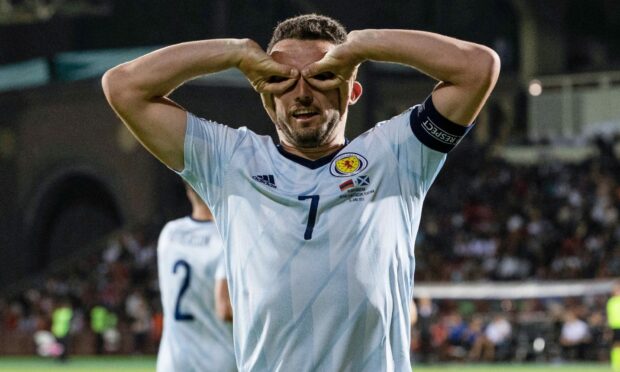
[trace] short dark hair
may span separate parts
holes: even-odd
[[[347,38],[347,32],[344,26],[338,21],[332,18],[326,16],[315,14],[307,14],[290,18],[279,23],[276,27],[268,46],[267,51],[270,52],[274,45],[278,42],[284,39],[313,40],[325,40],[337,44],[341,44],[345,42]]]

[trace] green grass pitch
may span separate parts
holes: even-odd
[[[35,357],[0,357],[0,372],[95,372],[155,372],[155,358],[151,356],[144,357],[74,357],[64,364],[53,360]],[[430,366],[426,365],[413,366],[413,372],[556,372],[613,372],[606,364],[520,364],[516,365],[500,364],[443,364]]]

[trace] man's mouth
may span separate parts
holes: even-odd
[[[319,115],[319,114],[316,110],[312,109],[298,109],[294,111],[293,110],[292,115],[293,117],[300,120],[306,120],[314,117],[315,116]]]

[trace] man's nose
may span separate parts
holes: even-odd
[[[298,81],[295,87],[295,101],[305,106],[310,105],[313,101],[313,96],[311,87],[302,76]]]

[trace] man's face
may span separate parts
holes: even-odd
[[[282,139],[294,146],[308,148],[320,146],[327,143],[334,138],[339,131],[344,131],[344,122],[340,110],[340,98],[338,88],[327,91],[321,91],[308,84],[301,75],[294,85],[283,93],[274,96],[276,126]],[[327,41],[319,40],[306,40],[284,39],[274,45],[271,52],[271,57],[277,62],[288,65],[302,71],[304,67],[321,59],[335,45]]]

